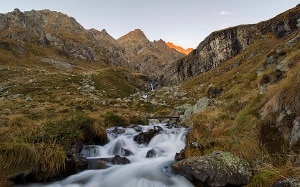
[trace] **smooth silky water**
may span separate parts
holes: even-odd
[[[140,126],[144,132],[145,132],[158,126],[161,130],[159,134],[152,138],[148,145],[143,144],[139,144],[132,139],[140,133],[131,128],[124,128],[125,132],[121,134],[116,134],[112,133],[114,128],[108,129],[107,134],[109,141],[105,146],[84,146],[81,153],[88,159],[103,158],[110,158],[116,155],[124,155],[124,149],[129,150],[134,154],[126,157],[132,163],[121,165],[109,165],[108,169],[87,170],[77,174],[68,177],[60,181],[48,184],[32,184],[28,186],[38,187],[42,186],[53,187],[192,187],[193,185],[186,179],[182,176],[173,173],[170,167],[170,163],[174,162],[175,154],[185,147],[187,128],[169,128],[164,124],[156,124],[158,125]],[[146,158],[147,152],[152,149],[155,150],[155,156],[150,158]]]

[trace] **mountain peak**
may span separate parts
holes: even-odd
[[[174,49],[183,54],[188,55],[193,49],[194,48],[190,48],[184,49],[183,47],[179,46],[176,45],[171,42],[166,42],[167,46]]]
[[[131,31],[127,34],[119,38],[118,41],[122,43],[125,42],[129,41],[142,42],[149,42],[149,41],[142,30],[138,29],[134,29],[136,30]]]

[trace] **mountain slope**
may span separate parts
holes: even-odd
[[[150,73],[153,75],[157,76],[161,74],[166,70],[165,66],[184,56],[175,50],[168,47],[165,42],[161,40],[157,41],[150,42],[145,35],[140,29],[136,29],[121,37],[118,40],[124,49],[125,47],[126,58],[130,67],[131,65],[136,71],[148,74]]]
[[[175,61],[183,56],[183,55],[176,51],[167,47],[165,44],[158,42],[150,42],[141,30],[133,31],[117,40],[110,36],[105,30],[99,31],[94,29],[86,30],[73,18],[58,12],[48,10],[21,12],[17,8],[14,11],[9,13],[0,15],[0,30],[1,34],[0,39],[2,45],[0,47],[13,51],[15,55],[30,55],[34,56],[42,61],[43,57],[58,60],[61,58],[67,59],[73,63],[76,61],[85,63],[92,62],[97,66],[121,66],[135,71],[144,73],[148,75],[160,75],[164,66]]]
[[[299,25],[297,21],[300,17],[300,7],[297,6],[267,21],[251,25],[242,25],[214,32],[207,37],[201,44],[187,56],[177,61],[174,64],[170,65],[170,70],[164,77],[166,84],[174,84],[208,71],[211,69],[216,67],[245,50],[252,43],[256,40],[262,40],[267,39],[268,35],[273,35],[277,38],[284,38],[298,29]]]

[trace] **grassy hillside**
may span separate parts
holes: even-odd
[[[194,156],[209,153],[215,150],[225,150],[233,152],[251,163],[254,169],[255,176],[249,186],[269,186],[277,179],[292,176],[299,176],[299,165],[293,163],[291,153],[288,149],[287,140],[280,138],[278,130],[271,122],[276,121],[279,114],[284,108],[288,108],[297,116],[299,116],[300,61],[300,53],[299,32],[288,38],[280,40],[268,36],[251,44],[245,51],[216,68],[204,74],[183,83],[180,87],[188,93],[189,97],[196,96],[196,98],[208,97],[214,100],[215,105],[206,111],[196,114],[191,121],[193,128],[188,138],[188,143],[197,145],[186,150],[186,156]],[[276,105],[277,111],[268,108],[269,105]]]
[[[28,46],[22,46],[21,52],[17,54],[16,49],[12,49],[13,43],[10,43],[0,49],[0,178],[0,186],[6,186],[11,183],[9,179],[18,176],[33,175],[34,180],[41,181],[55,177],[66,170],[65,160],[70,153],[72,146],[78,142],[93,144],[106,143],[106,127],[114,125],[127,125],[131,123],[144,123],[146,116],[156,112],[164,111],[168,106],[153,105],[145,100],[141,100],[142,93],[147,93],[149,89],[149,78],[141,74],[135,73],[120,67],[105,67],[95,63],[65,58],[56,55],[57,53],[51,49],[32,45]]]

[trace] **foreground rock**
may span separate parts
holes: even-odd
[[[232,154],[233,153],[218,151],[214,151],[213,153],[199,157],[195,157],[189,158],[173,163],[172,167],[174,171],[184,176],[197,186],[210,186],[214,187],[227,186],[240,186],[249,183],[251,178],[252,174],[251,168],[248,163]]]

